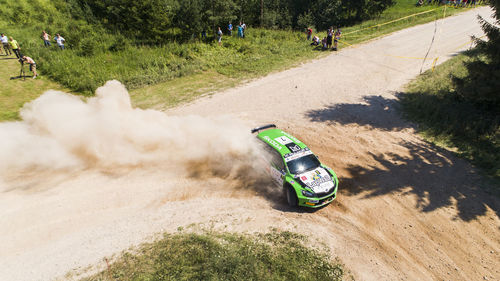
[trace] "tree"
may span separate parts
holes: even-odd
[[[79,0],[81,5],[86,5],[92,12],[92,16],[101,20],[106,26],[110,26],[116,32],[133,36],[144,43],[151,44],[157,44],[163,42],[169,35],[173,26],[173,19],[178,9],[178,2],[175,0],[144,0],[140,1],[120,0],[110,0],[106,1],[94,0]]]
[[[478,18],[486,35],[487,40],[482,40],[479,38],[473,38],[477,45],[476,51],[472,53],[474,60],[465,64],[469,74],[464,78],[459,78],[455,77],[453,80],[455,84],[457,93],[460,97],[477,104],[496,110],[497,114],[500,110],[500,28],[496,26],[500,25],[500,0],[490,0],[490,5],[494,12],[495,23],[490,23],[480,16]]]
[[[201,31],[208,28],[208,22],[204,21],[202,10],[204,5],[203,0],[184,0],[179,2],[179,7],[177,10],[174,20],[175,25],[179,30],[180,35],[182,39],[188,39],[194,35],[196,36],[201,33]]]
[[[205,0],[205,4],[203,12],[205,16],[205,22],[209,23],[212,28],[213,34],[217,31],[217,27],[220,26],[224,31],[224,27],[227,26],[228,22],[236,20],[238,11],[237,7],[233,1],[229,0]]]
[[[361,20],[376,16],[382,12],[393,0],[252,0],[111,0],[104,1],[98,0],[57,0],[62,5],[66,5],[74,18],[81,19],[94,24],[98,24],[114,32],[135,40],[133,41],[151,45],[165,43],[173,40],[186,41],[198,35],[203,30],[216,32],[217,26],[221,26],[224,31],[229,21],[236,23],[243,20],[248,26],[261,26],[266,28],[295,29],[313,25],[318,29],[326,29],[333,25],[343,26]]]
[[[312,12],[316,28],[320,30],[325,30],[329,28],[333,25],[340,25],[341,13],[341,0],[319,0],[314,2],[312,6]]]

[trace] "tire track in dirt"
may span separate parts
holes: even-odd
[[[387,55],[424,56],[431,39],[434,22],[401,31],[385,37],[264,78],[169,111],[171,115],[186,115],[217,116],[221,114],[244,120],[249,127],[272,122],[303,140],[322,160],[333,168],[341,178],[338,199],[327,207],[316,211],[292,210],[285,205],[279,193],[263,189],[246,188],[237,177],[231,180],[214,177],[206,179],[191,177],[182,171],[144,167],[140,169],[105,173],[89,170],[68,175],[41,174],[36,179],[17,177],[15,191],[0,193],[1,217],[0,240],[5,242],[0,247],[0,280],[47,280],[62,276],[72,268],[76,274],[90,264],[104,265],[102,258],[151,238],[161,231],[174,232],[180,227],[193,230],[204,228],[226,231],[264,232],[271,227],[303,233],[310,236],[312,246],[329,248],[333,256],[338,256],[358,280],[429,280],[434,279],[455,280],[500,279],[499,266],[500,237],[499,202],[481,190],[482,179],[470,165],[450,153],[423,142],[415,133],[413,126],[402,120],[396,112],[395,93],[419,72],[421,61],[400,59]],[[439,26],[446,29],[434,44],[442,62],[473,35],[482,34],[475,17],[477,13],[488,16],[491,12],[486,8],[481,8],[438,22]]]
[[[441,279],[457,280],[500,279],[499,264],[500,237],[499,202],[480,189],[480,185],[487,185],[469,164],[448,152],[424,142],[416,135],[414,126],[401,119],[397,112],[396,93],[410,80],[418,74],[422,61],[397,57],[423,57],[432,39],[434,22],[398,32],[367,44],[347,49],[323,59],[308,63],[298,68],[275,74],[218,95],[199,100],[190,105],[173,110],[177,114],[195,112],[208,116],[223,112],[248,120],[251,125],[274,122],[302,140],[341,176],[340,192],[336,203],[311,215],[289,215],[301,225],[312,219],[318,220],[318,224],[300,228],[305,233],[310,233],[330,246],[333,253],[341,258],[358,280],[388,280],[403,279],[418,280]],[[437,23],[441,30],[430,52],[438,54],[441,63],[457,52],[457,47],[468,41],[471,35],[481,36],[482,32],[476,20],[477,12],[487,18],[491,12],[488,8],[480,8],[455,17],[442,20]],[[433,61],[424,63],[424,69],[428,69]],[[275,220],[270,225],[287,225]]]

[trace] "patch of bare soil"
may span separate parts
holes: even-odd
[[[424,57],[432,38],[434,27],[432,23],[408,29],[366,44],[343,50],[330,56],[197,101],[192,104],[169,111],[170,115],[186,116],[192,114],[211,117],[223,114],[242,120],[250,127],[268,123],[275,123],[308,144],[314,152],[340,175],[340,187],[338,197],[331,205],[315,211],[291,209],[287,207],[280,192],[265,182],[255,182],[240,174],[246,172],[223,165],[215,170],[194,159],[194,170],[171,167],[139,166],[132,168],[103,171],[92,169],[70,173],[31,173],[6,177],[0,184],[0,280],[43,280],[75,278],[90,265],[105,266],[103,258],[153,238],[159,233],[204,228],[226,231],[261,232],[274,228],[299,232],[310,236],[312,246],[329,248],[333,257],[339,257],[357,280],[500,280],[500,202],[481,189],[488,185],[468,163],[421,140],[415,132],[415,128],[400,118],[394,93],[418,74],[422,61],[397,57]],[[490,16],[491,10],[480,8],[439,22],[440,32],[430,53],[439,56],[441,63],[474,35],[482,34],[475,15]],[[431,66],[429,60],[423,69]],[[217,151],[217,146],[207,146]]]

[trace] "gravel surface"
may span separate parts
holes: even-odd
[[[269,75],[263,78],[168,111],[169,115],[184,116],[194,114],[211,118],[220,115],[242,120],[249,127],[273,122],[301,139],[340,175],[340,192],[333,204],[314,212],[290,210],[278,193],[243,188],[238,178],[194,177],[181,170],[145,166],[125,171],[88,169],[70,172],[35,172],[12,175],[0,182],[0,252],[0,280],[36,280],[71,279],[105,266],[104,258],[145,241],[149,241],[162,232],[175,232],[181,226],[187,231],[205,228],[224,231],[263,232],[273,227],[307,234],[315,244],[329,248],[333,257],[339,257],[357,280],[500,280],[500,239],[499,200],[486,194],[479,186],[487,184],[468,163],[423,141],[415,133],[414,126],[401,119],[396,110],[396,93],[419,73],[423,61],[412,57],[425,57],[436,25],[429,23],[404,30],[370,42],[352,47],[286,71]],[[477,13],[487,17],[492,12],[487,8],[479,8],[438,22],[438,33],[429,54],[431,58],[439,56],[438,64],[467,47],[470,36],[483,34],[476,20]],[[430,67],[432,59],[424,63],[424,70]]]

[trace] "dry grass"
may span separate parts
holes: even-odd
[[[175,105],[192,101],[202,95],[210,94],[222,89],[229,88],[234,86],[240,81],[237,79],[227,77],[214,71],[208,71],[201,73],[182,77],[152,86],[138,89],[131,91],[131,97],[135,106],[142,108],[164,109],[175,106]]]

